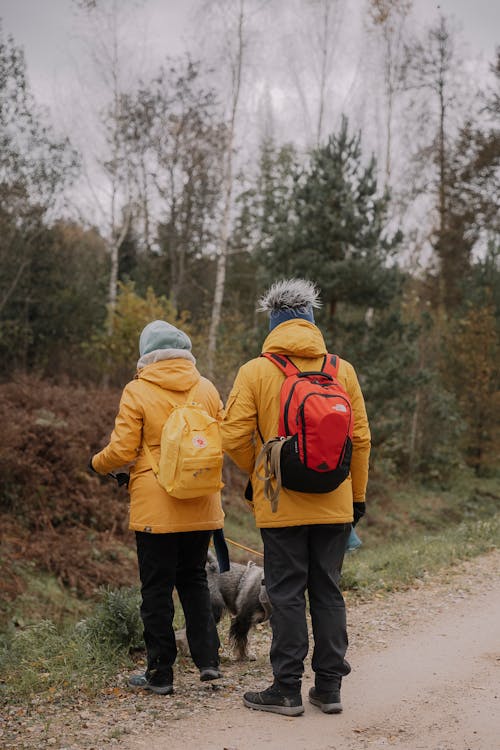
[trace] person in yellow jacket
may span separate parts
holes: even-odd
[[[158,462],[162,427],[172,408],[171,401],[184,403],[188,392],[194,387],[192,398],[203,405],[209,414],[220,421],[223,415],[223,405],[215,386],[198,372],[191,350],[191,341],[185,333],[165,321],[156,320],[146,326],[140,336],[136,378],[125,386],[109,444],[91,459],[91,468],[101,475],[133,462],[129,482],[130,502],[130,529],[135,531],[142,597],[141,614],[147,653],[147,668],[145,674],[131,676],[128,684],[162,694],[173,693],[173,666],[177,652],[173,627],[174,606],[171,592],[176,586],[185,616],[187,637],[192,657],[200,672],[200,680],[219,679],[219,640],[212,612],[205,568],[208,547],[212,531],[224,527],[220,492],[189,500],[172,498],[159,484],[143,447],[144,441]]]
[[[317,494],[280,489],[276,512],[264,494],[264,484],[257,476],[256,461],[264,442],[278,435],[280,392],[285,376],[268,358],[260,357],[247,362],[240,368],[229,396],[222,426],[223,446],[226,453],[250,477],[251,503],[263,541],[265,586],[272,606],[271,623],[273,635],[270,656],[274,677],[274,683],[265,690],[244,694],[246,707],[294,716],[303,713],[301,682],[308,645],[308,634],[305,609],[305,590],[308,592],[314,640],[312,667],[315,673],[315,686],[310,690],[309,701],[328,714],[342,711],[340,700],[341,679],[351,671],[345,656],[348,645],[345,606],[339,583],[346,544],[354,522],[364,514],[370,446],[370,434],[363,396],[353,366],[341,358],[337,378],[350,398],[354,417],[352,458],[349,477],[333,491]],[[276,282],[260,300],[260,309],[270,313],[270,332],[263,344],[261,351],[285,355],[301,370],[320,370],[327,352],[323,336],[314,322],[313,308],[319,306],[318,292],[314,284],[301,278]]]

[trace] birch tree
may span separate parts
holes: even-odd
[[[371,24],[371,31],[379,37],[382,50],[382,61],[384,96],[385,101],[384,122],[385,137],[384,160],[385,186],[389,187],[391,183],[393,164],[393,152],[394,122],[396,99],[403,89],[402,72],[404,61],[405,28],[412,8],[412,0],[368,0],[368,11]]]
[[[237,4],[233,3],[219,4],[219,11],[224,14],[231,13],[231,25],[226,32],[224,51],[230,79],[228,110],[224,148],[224,167],[222,209],[217,253],[215,287],[208,339],[207,373],[209,377],[213,377],[218,334],[225,288],[227,263],[229,248],[234,181],[234,156],[237,121],[239,110],[243,71],[246,49],[246,15],[245,0],[238,0]]]
[[[402,70],[406,88],[410,95],[415,97],[412,102],[412,114],[416,118],[421,137],[428,140],[415,153],[416,166],[421,176],[422,189],[429,193],[429,182],[434,185],[436,198],[437,222],[431,233],[431,242],[439,261],[440,271],[440,301],[445,302],[447,295],[446,289],[453,276],[457,258],[452,257],[455,251],[447,246],[446,237],[449,204],[448,200],[451,122],[451,116],[457,105],[457,88],[455,82],[460,70],[460,64],[455,48],[455,38],[448,20],[441,15],[438,22],[427,30],[423,38],[406,45],[406,60]],[[429,163],[435,167],[435,178],[431,176],[427,167]]]
[[[142,81],[137,93],[124,97],[122,133],[132,170],[138,176],[137,197],[138,216],[141,220],[143,235],[149,247],[153,247],[161,270],[160,274],[174,308],[196,306],[194,297],[206,294],[202,289],[195,289],[195,266],[198,261],[206,261],[216,242],[214,221],[221,195],[221,161],[225,156],[224,143],[226,128],[221,121],[216,92],[200,82],[200,65],[188,59],[180,61],[168,60],[150,81]]]
[[[342,93],[339,83],[343,77],[337,73],[342,67],[344,60],[340,47],[340,33],[342,26],[345,0],[297,0],[286,5],[287,13],[285,20],[285,34],[282,41],[287,68],[286,75],[290,87],[296,91],[302,113],[303,129],[307,146],[318,146],[326,134],[332,130],[334,117],[341,115],[343,108]]]
[[[98,81],[98,93],[84,88],[84,96],[88,109],[92,113],[95,141],[100,143],[95,152],[86,158],[85,171],[87,187],[92,198],[94,211],[97,215],[96,222],[100,227],[106,243],[110,265],[108,288],[108,335],[113,333],[113,315],[116,305],[120,249],[131,227],[134,208],[136,178],[132,173],[130,161],[125,142],[121,137],[123,119],[125,114],[123,108],[124,94],[132,88],[137,79],[131,64],[134,57],[128,39],[127,28],[136,3],[124,3],[117,0],[78,0],[77,7],[86,24],[86,38],[92,78]]]

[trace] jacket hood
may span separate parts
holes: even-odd
[[[138,379],[147,381],[159,386],[167,390],[184,392],[190,390],[200,379],[200,374],[193,362],[182,358],[157,361],[144,367],[137,374]]]
[[[325,355],[327,351],[323,337],[318,327],[312,323],[301,319],[293,319],[282,323],[272,330],[266,338],[262,347],[262,352],[273,352],[288,355],[294,355],[298,357],[313,358]]]

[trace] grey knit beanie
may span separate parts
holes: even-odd
[[[139,352],[141,357],[153,351],[163,349],[177,349],[191,351],[192,346],[190,338],[184,332],[167,322],[160,320],[156,320],[146,325],[141,333],[139,341]]]

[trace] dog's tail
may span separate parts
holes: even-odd
[[[249,631],[252,624],[252,614],[250,610],[246,613],[238,613],[238,615],[232,619],[229,632],[229,640],[238,658],[243,659],[247,656],[248,640]]]
[[[235,617],[232,619],[229,632],[229,639],[239,658],[243,659],[247,656],[248,640],[249,631],[252,625],[257,622],[261,622],[266,619],[264,610],[260,604],[256,612],[255,603],[246,602],[242,607]]]

